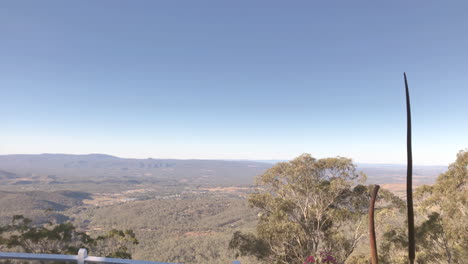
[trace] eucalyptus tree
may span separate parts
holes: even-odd
[[[69,222],[57,224],[50,223],[39,226],[33,226],[31,220],[20,215],[14,215],[10,225],[0,226],[0,251],[4,248],[29,253],[76,254],[80,248],[87,248],[91,254],[102,256],[131,259],[131,255],[128,246],[138,244],[138,242],[133,231],[131,230],[122,231],[113,229],[106,233],[95,238],[89,236],[86,232],[78,231],[74,225]]]
[[[236,232],[230,242],[230,248],[235,249],[238,255],[250,255],[269,263],[303,263],[310,255],[318,258],[325,253],[331,255],[340,263],[345,261],[353,252],[359,243],[367,234],[366,219],[371,187],[362,185],[365,180],[365,175],[357,171],[356,166],[350,159],[341,157],[317,159],[308,154],[304,154],[289,162],[279,163],[257,178],[258,191],[250,195],[248,199],[250,205],[259,211],[259,217],[255,235]],[[400,207],[404,206],[403,202],[387,192],[380,196],[392,202],[400,202]]]
[[[439,175],[434,185],[425,185],[418,188],[415,193],[416,203],[420,217],[417,218],[417,225],[415,229],[416,251],[415,263],[455,263],[457,264],[468,263],[468,169],[468,150],[458,152],[456,161],[450,165],[447,171]],[[380,250],[383,254],[381,257],[382,263],[402,264],[407,263],[407,257],[404,251],[408,245],[406,230],[402,228],[393,228],[385,233],[383,237]]]
[[[444,261],[448,263],[468,263],[468,150],[458,152],[456,161],[451,164],[446,172],[439,175],[434,185],[430,186],[422,186],[417,191],[418,198],[420,199],[420,210],[428,215],[425,220],[421,225],[424,231],[424,236],[421,240],[425,247],[420,254],[420,258],[424,256],[431,258],[431,255],[436,254]]]

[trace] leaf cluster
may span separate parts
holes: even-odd
[[[21,215],[16,215],[12,217],[11,224],[0,227],[0,247],[6,247],[7,249],[29,253],[71,254],[76,254],[80,248],[87,248],[92,253],[109,257],[128,258],[132,258],[128,250],[127,244],[138,244],[138,241],[133,231],[129,230],[124,231],[113,229],[106,234],[95,238],[90,237],[87,233],[78,231],[74,225],[70,222],[58,224],[49,223],[39,226],[33,226],[31,220]]]

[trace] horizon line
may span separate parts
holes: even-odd
[[[125,157],[115,155],[100,153],[83,153],[79,154],[63,153],[49,153],[45,152],[43,153],[27,153],[5,154],[0,154],[0,156],[21,156],[34,155],[38,156],[43,155],[57,155],[80,156],[84,156],[99,155],[122,159],[148,159],[171,160],[189,160],[222,161],[257,162],[264,163],[273,164],[281,162],[287,162],[293,159],[267,159],[269,158],[261,159],[254,159],[232,158],[165,158],[157,157],[159,158],[149,157],[145,158]],[[367,165],[390,166],[406,166],[406,163],[385,163],[379,162],[375,163],[369,162],[359,162],[355,161],[351,158],[355,165]],[[424,167],[448,167],[448,165],[434,164],[427,164],[421,165],[415,164],[415,166]],[[336,157],[342,157],[344,156],[337,155]]]

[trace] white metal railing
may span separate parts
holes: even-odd
[[[83,248],[79,250],[77,255],[44,254],[22,253],[0,252],[0,259],[9,259],[28,260],[51,261],[60,261],[75,262],[78,264],[99,263],[112,264],[170,264],[172,263],[146,261],[126,259],[111,258],[90,256],[87,255],[87,250]],[[240,261],[233,261],[232,264],[240,264]]]
[[[136,260],[124,259],[112,258],[89,256],[87,254],[87,250],[83,248],[79,250],[77,255],[44,254],[20,253],[0,252],[0,259],[9,259],[28,260],[51,261],[62,261],[75,262],[78,264],[96,263],[117,264],[169,264],[171,263],[157,262]]]

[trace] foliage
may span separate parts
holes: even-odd
[[[3,246],[9,249],[14,249],[29,253],[71,254],[75,255],[80,248],[87,248],[91,254],[97,254],[101,256],[124,258],[130,259],[131,255],[128,251],[127,244],[139,244],[132,230],[123,231],[117,230],[112,230],[105,235],[93,238],[84,232],[77,231],[75,226],[69,222],[58,224],[49,223],[41,226],[33,226],[31,220],[20,215],[14,215],[11,224],[0,227],[0,248]]]
[[[437,179],[436,184],[422,187],[418,192],[421,202],[420,206],[423,212],[431,213],[436,212],[439,216],[437,222],[444,232],[448,244],[445,248],[447,258],[456,259],[468,259],[468,250],[466,246],[468,243],[468,151],[459,151],[456,161],[449,166],[448,171],[440,175]],[[428,217],[428,221],[431,219]]]
[[[245,234],[237,230],[233,235],[233,236],[229,243],[229,248],[236,249],[240,252],[240,255],[250,255],[255,257],[258,259],[262,259],[267,257],[269,252],[269,245],[263,240],[258,238],[254,235],[249,233]]]
[[[416,228],[416,249],[417,253],[416,258],[416,263],[465,263],[468,258],[468,201],[468,151],[462,151],[458,153],[456,161],[450,165],[447,171],[439,176],[435,184],[431,186],[422,186],[416,190],[416,194],[419,204],[418,209],[425,216]],[[405,263],[406,256],[407,240],[406,230],[401,228],[395,228],[385,233],[380,252],[384,252],[381,256],[384,263]]]
[[[8,162],[0,163],[2,182],[0,193],[0,226],[10,224],[11,215],[20,214],[33,220],[31,226],[52,228],[46,222],[65,223],[70,220],[77,230],[89,232],[97,244],[90,249],[93,255],[110,256],[112,252],[117,252],[114,256],[125,257],[117,251],[121,244],[137,259],[182,263],[199,263],[208,264],[229,263],[233,260],[232,251],[228,250],[229,243],[241,255],[250,255],[238,257],[242,263],[257,264],[261,261],[271,259],[268,241],[255,233],[258,222],[267,215],[260,207],[250,211],[243,196],[252,193],[251,176],[263,172],[269,165],[246,162],[219,163],[215,161],[178,164],[163,164],[157,160],[149,160],[134,162],[130,160],[110,160],[94,163],[86,157],[78,157],[66,162],[58,160],[56,165],[49,158],[37,162],[38,166],[21,172],[25,166],[2,167],[14,163]],[[368,264],[369,248],[367,244],[367,220],[368,194],[372,187],[360,185],[361,174],[355,173],[358,177],[352,180],[349,188],[343,191],[335,205],[330,207],[331,225],[320,239],[319,253],[307,252],[307,256],[313,256],[316,260],[321,251],[331,250],[336,258],[340,260],[353,248],[352,254],[345,260],[347,264]],[[385,254],[389,252],[392,260],[385,263],[398,263],[398,258],[405,259],[406,249],[384,237],[382,232],[393,230],[404,240],[406,229],[398,229],[404,225],[405,202],[381,187],[376,205],[377,243],[382,248],[389,241],[391,249],[387,251],[380,249],[379,254],[382,263]],[[403,167],[377,168],[359,167],[369,173],[371,183],[398,183],[398,175],[405,173]],[[430,192],[424,192],[416,203],[416,209],[424,210],[424,214],[417,215],[417,225],[429,219],[432,212],[439,213],[439,220],[430,222],[430,227],[435,230],[435,225],[446,221],[436,205],[428,203]],[[96,236],[108,237],[108,229],[133,229],[140,242],[136,247],[131,241],[119,244],[119,234],[112,232],[115,236],[110,240],[98,240]],[[432,177],[441,172],[441,168],[416,168],[424,182],[432,182]],[[15,185],[17,181],[28,177],[41,183]],[[217,190],[211,187],[230,187],[225,190]],[[425,236],[426,241],[431,243],[431,236]],[[54,212],[44,212],[49,207]],[[232,186],[233,181],[242,185]],[[258,193],[267,190],[263,186]],[[249,170],[244,169],[252,164]],[[457,216],[458,221],[464,218]]]
[[[307,153],[287,163],[280,163],[270,169],[258,178],[259,191],[249,196],[250,205],[260,210],[259,219],[256,235],[236,233],[231,240],[230,248],[236,250],[238,255],[251,255],[270,263],[302,263],[309,255],[316,256],[320,251],[333,252],[338,262],[344,262],[353,252],[366,233],[365,222],[370,195],[370,187],[358,184],[362,175],[357,172],[355,166],[350,159],[339,157],[316,160]],[[388,194],[390,204],[399,199]]]
[[[95,248],[96,255],[106,255],[107,257],[127,259],[131,259],[132,255],[128,251],[128,245],[138,245],[139,243],[133,230],[128,229],[124,231],[115,229],[113,229],[103,235],[99,236],[95,239],[94,249]]]

